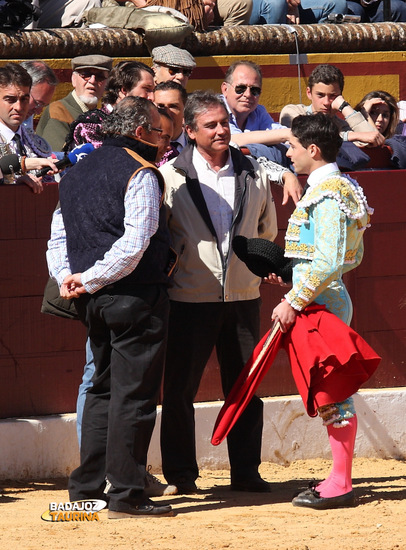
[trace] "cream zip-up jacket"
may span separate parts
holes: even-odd
[[[274,241],[277,234],[277,222],[275,206],[266,174],[255,160],[247,157],[235,148],[230,147],[235,174],[235,201],[228,256],[223,259],[219,249],[219,244],[200,186],[192,160],[193,146],[189,145],[173,160],[160,167],[166,183],[165,199],[168,215],[168,224],[172,239],[172,243],[178,255],[178,265],[174,275],[173,286],[169,290],[170,300],[185,302],[224,302],[255,299],[259,297],[260,278],[251,273],[242,261],[233,252],[231,242],[234,236],[260,237]]]

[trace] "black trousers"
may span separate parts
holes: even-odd
[[[69,493],[71,501],[92,498],[102,498],[106,475],[113,487],[109,493],[110,504],[117,509],[121,503],[135,505],[145,500],[144,487],[147,453],[156,417],[156,407],[163,373],[169,310],[169,303],[166,288],[159,285],[134,285],[121,288],[117,285],[111,285],[92,295],[85,295],[76,301],[80,316],[87,325],[96,368],[91,387],[87,392],[83,415],[80,460],[80,466],[72,472],[69,481]]]
[[[255,300],[223,303],[185,303],[171,301],[167,356],[165,366],[161,432],[161,445],[163,473],[168,483],[175,484],[184,480],[195,480],[199,474],[196,458],[195,424],[193,404],[205,366],[215,346],[219,362],[223,394],[227,396],[253,350],[259,339],[260,307],[260,299]],[[227,439],[228,451],[231,469],[231,480],[236,481],[258,476],[258,467],[260,463],[263,420],[263,405],[261,399],[254,397],[230,433]]]

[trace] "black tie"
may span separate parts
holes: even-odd
[[[22,155],[22,156],[26,155],[26,151],[24,146],[22,143],[20,135],[16,133],[13,138],[16,144],[17,154]]]

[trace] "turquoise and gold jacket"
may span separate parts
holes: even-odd
[[[362,189],[354,179],[341,175],[336,164],[329,164],[313,172],[309,180],[309,187],[290,218],[286,235],[285,256],[294,259],[293,278],[293,286],[286,298],[293,308],[300,311],[313,301],[324,304],[347,323],[352,312],[348,295],[341,278],[343,274],[359,265],[363,256],[363,232],[369,225],[370,215],[374,212],[368,205]]]

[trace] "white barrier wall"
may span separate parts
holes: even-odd
[[[0,479],[43,479],[67,476],[78,465],[79,455],[76,434],[76,416],[72,414],[35,418],[7,419],[0,422]],[[300,459],[320,458],[330,458],[328,441],[326,431],[319,418],[310,418],[306,415],[300,397],[295,396],[264,398],[264,427],[262,460],[284,464]],[[358,457],[392,458],[406,459],[405,419],[406,415],[406,388],[361,391],[354,397],[358,416],[358,432],[355,453]],[[200,403],[196,405],[197,452],[200,468],[220,469],[228,467],[226,442],[217,447],[212,446],[210,442],[213,426],[223,402],[210,403]],[[160,408],[150,448],[148,462],[156,474],[161,471],[159,442]]]

